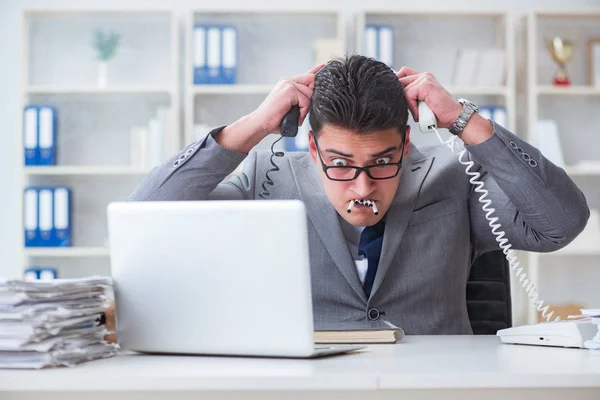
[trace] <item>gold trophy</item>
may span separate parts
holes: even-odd
[[[548,42],[548,48],[553,60],[558,64],[558,70],[553,80],[554,85],[559,86],[569,86],[571,82],[566,73],[565,66],[572,59],[574,46],[571,40],[556,37]]]

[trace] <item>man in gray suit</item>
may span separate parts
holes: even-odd
[[[276,160],[280,170],[269,174],[275,185],[266,185],[268,199],[301,199],[307,210],[315,323],[376,320],[383,318],[404,329],[407,334],[472,334],[466,306],[466,285],[471,263],[479,254],[499,248],[473,186],[456,156],[443,146],[420,148],[410,144],[409,110],[418,121],[417,101],[425,101],[438,119],[438,127],[449,129],[465,143],[469,156],[475,161],[503,229],[513,248],[542,252],[554,251],[568,244],[582,231],[590,214],[584,196],[564,171],[547,160],[538,150],[501,126],[480,116],[471,102],[455,100],[431,75],[404,67],[396,74],[382,63],[357,55],[330,62],[315,76],[321,65],[304,75],[280,81],[258,109],[227,126],[212,130],[205,138],[186,147],[165,164],[154,169],[131,195],[129,201],[142,201],[260,199],[266,172],[271,168],[270,153],[252,150],[266,135],[277,133],[283,117],[294,104],[300,106],[300,124],[310,111],[309,153],[290,153]],[[243,172],[227,178],[243,160]],[[361,244],[361,236],[371,236]]]

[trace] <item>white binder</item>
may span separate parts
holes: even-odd
[[[56,112],[52,107],[46,106],[41,106],[39,109],[39,165],[56,165],[56,147],[55,143],[56,137]]]
[[[378,48],[377,41],[377,26],[367,26],[365,33],[365,56],[374,59],[378,59],[378,55],[377,52]]]
[[[209,83],[221,83],[221,75],[220,71],[221,67],[221,29],[218,27],[209,27],[207,34],[207,60]]]
[[[71,208],[70,191],[67,187],[56,187],[54,190],[54,222],[53,226],[54,230],[54,239],[52,245],[60,247],[66,247],[71,245],[71,229],[70,212]]]
[[[37,165],[39,161],[38,134],[38,111],[36,106],[31,106],[31,105],[24,108],[23,124],[24,148],[25,165],[28,166]]]
[[[36,188],[27,188],[24,192],[24,201],[23,210],[25,242],[25,246],[28,247],[37,246],[39,241],[38,212],[38,192]]]
[[[393,31],[391,26],[380,26],[378,32],[379,60],[387,65],[391,68],[393,67],[394,59],[394,44]]]
[[[222,83],[233,84],[236,82],[237,62],[237,31],[235,27],[231,26],[225,26],[222,30],[223,55],[222,56]]]
[[[39,246],[51,246],[53,237],[52,233],[53,225],[53,192],[51,188],[41,188],[39,191],[39,225],[40,237]]]
[[[193,80],[194,84],[204,84],[208,82],[208,78],[206,54],[206,27],[198,25],[194,27],[193,36],[193,68],[194,72]]]

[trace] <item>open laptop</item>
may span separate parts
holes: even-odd
[[[108,225],[111,269],[115,284],[117,334],[122,348],[141,352],[283,357],[306,358],[354,351],[365,346],[314,346],[313,321],[306,215],[303,203],[295,200],[250,201],[132,202],[111,203],[108,207]]]

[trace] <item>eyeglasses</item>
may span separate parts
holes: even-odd
[[[357,178],[363,170],[369,178],[376,180],[382,180],[394,178],[398,175],[401,167],[404,150],[404,141],[402,144],[402,150],[399,162],[395,163],[379,164],[369,165],[364,167],[350,166],[326,166],[322,158],[316,138],[315,139],[315,144],[317,152],[322,168],[328,179],[335,181],[351,181]]]

